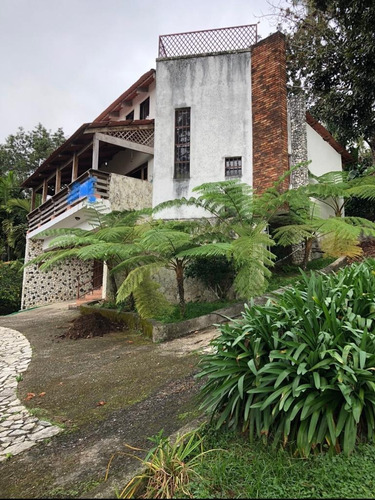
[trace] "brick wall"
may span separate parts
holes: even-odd
[[[287,109],[285,36],[278,32],[255,45],[252,50],[252,102],[253,124],[253,187],[259,193],[272,185],[288,168]],[[283,188],[287,189],[289,184],[288,179],[284,183]]]

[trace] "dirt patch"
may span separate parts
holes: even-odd
[[[58,336],[58,338],[66,338],[75,340],[85,338],[101,337],[106,334],[116,331],[123,331],[127,329],[125,324],[114,322],[98,313],[93,313],[82,316],[80,316],[72,321],[71,325],[66,332]]]

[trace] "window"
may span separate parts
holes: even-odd
[[[145,119],[149,116],[150,98],[148,97],[147,99],[140,104],[140,118],[141,120]]]
[[[225,158],[225,177],[240,177],[242,174],[242,158],[240,157],[227,157],[229,158]]]
[[[175,161],[174,178],[177,179],[189,178],[190,170],[190,108],[182,108],[175,111]]]
[[[126,116],[126,120],[134,120],[134,110],[133,110],[128,114]]]

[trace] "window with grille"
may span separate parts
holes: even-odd
[[[175,111],[175,167],[174,175],[175,179],[189,178],[190,170],[190,108],[182,108]]]
[[[143,101],[140,105],[140,118],[141,120],[146,119],[149,115],[150,102],[150,98],[148,97],[147,99]]]
[[[225,158],[225,177],[240,177],[242,174],[242,158],[240,157],[227,157],[229,158]]]

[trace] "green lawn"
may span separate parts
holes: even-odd
[[[191,481],[190,488],[193,498],[375,498],[375,446],[367,444],[359,445],[355,453],[346,458],[343,454],[333,456],[325,454],[313,456],[308,459],[295,458],[288,452],[282,449],[275,450],[260,443],[250,445],[246,438],[229,431],[208,431],[205,449],[220,448],[226,451],[219,451],[206,454],[196,470],[201,478]]]

